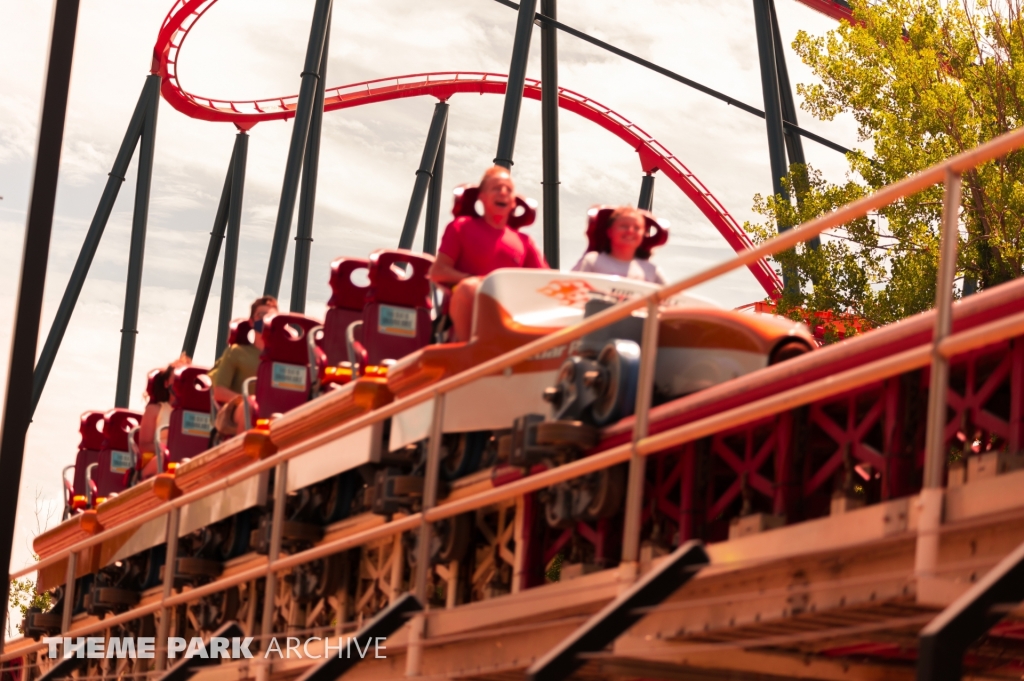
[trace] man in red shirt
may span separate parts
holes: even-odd
[[[499,268],[548,268],[546,261],[530,237],[507,226],[508,220],[516,205],[514,185],[508,170],[499,166],[494,166],[485,172],[480,184],[478,199],[483,206],[483,217],[469,216],[458,217],[447,226],[429,276],[434,283],[453,287],[449,310],[456,340],[469,340],[471,330],[473,303],[477,287],[484,276]]]

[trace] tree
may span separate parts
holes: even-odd
[[[858,152],[847,154],[850,170],[845,183],[827,183],[815,169],[793,166],[785,182],[796,203],[779,196],[754,196],[754,209],[766,222],[745,225],[758,244],[775,235],[778,225],[796,225],[1024,124],[1024,22],[1019,1],[955,0],[852,0],[855,23],[844,22],[824,37],[799,32],[793,46],[801,60],[813,69],[821,83],[796,86],[805,110],[825,121],[847,111],[857,120],[860,140],[873,143],[873,156]],[[938,186],[902,200],[869,217],[826,234],[817,250],[804,246],[775,257],[792,282],[780,301],[780,309],[855,315],[876,326],[931,308],[934,300],[943,188]],[[964,174],[958,276],[966,292],[994,286],[1020,276],[1024,265],[1024,154],[1017,152]]]

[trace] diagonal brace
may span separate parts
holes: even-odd
[[[690,580],[699,570],[710,562],[701,541],[692,540],[679,547],[659,565],[640,578],[629,590],[623,593],[526,670],[527,681],[559,681],[567,678],[585,663],[579,654],[599,651],[612,642],[645,615],[637,609],[646,608],[660,603]]]

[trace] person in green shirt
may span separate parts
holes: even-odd
[[[277,299],[271,296],[262,296],[254,301],[251,306],[249,319],[253,326],[254,340],[252,344],[233,344],[226,348],[209,373],[213,389],[213,398],[220,407],[217,423],[218,433],[223,436],[231,436],[241,431],[244,423],[244,410],[242,392],[245,380],[256,376],[264,346],[262,335],[263,320],[267,315],[277,313]]]

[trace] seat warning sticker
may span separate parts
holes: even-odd
[[[203,437],[208,437],[211,429],[211,416],[209,413],[193,411],[183,410],[181,431],[183,435]]]
[[[133,457],[129,452],[119,451],[111,451],[110,466],[110,471],[113,473],[123,473],[130,469],[133,465]]]
[[[378,328],[381,333],[389,335],[411,338],[416,337],[417,313],[416,309],[391,306],[382,304],[379,308],[378,323]]]
[[[274,362],[272,368],[272,374],[271,381],[272,387],[289,391],[304,392],[307,390],[307,379],[308,371],[306,366],[286,364],[278,362]]]

